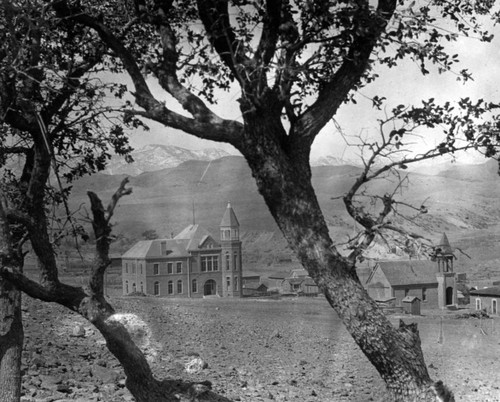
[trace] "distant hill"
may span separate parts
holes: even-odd
[[[449,168],[438,173],[440,176],[462,180],[467,181],[488,181],[498,179],[500,179],[499,172],[499,164],[496,160],[490,159],[485,163],[481,164],[459,165]]]
[[[191,150],[176,146],[153,144],[132,151],[132,155],[134,162],[128,163],[122,158],[117,156],[113,156],[104,173],[116,175],[118,174],[137,175],[146,172],[155,171],[175,167],[189,160],[198,160],[207,161],[217,159],[229,155],[226,151],[216,148],[208,148],[201,150]]]
[[[113,156],[104,173],[113,175],[124,174],[135,176],[147,172],[151,172],[175,167],[187,161],[207,161],[219,159],[226,156],[231,156],[228,152],[218,148],[208,148],[200,150],[193,150],[170,145],[151,144],[135,150],[131,153],[134,160],[132,163],[128,163],[121,157],[117,156]],[[323,156],[311,159],[311,166],[340,166],[353,163],[342,159],[330,156]]]
[[[239,219],[245,251],[245,262],[254,273],[297,263],[259,193],[255,182],[244,158],[239,156],[227,156],[211,161],[189,160],[175,167],[143,173],[130,177],[130,185],[133,189],[133,194],[122,199],[116,211],[114,233],[124,238],[121,246],[125,248],[140,237],[145,230],[153,229],[163,238],[177,233],[194,220],[216,233],[226,205],[230,201]],[[486,251],[476,252],[467,249],[467,244],[477,248],[484,247],[485,242],[473,242],[469,239],[479,232],[485,238],[488,230],[500,224],[500,178],[493,174],[491,163],[474,166],[466,177],[463,170],[453,171],[456,166],[432,176],[413,172],[409,173],[409,182],[397,194],[397,199],[416,206],[424,202],[430,213],[418,218],[415,226],[400,216],[392,217],[393,223],[438,241],[442,232],[447,232],[451,241],[461,242],[462,250],[473,255],[489,255]],[[314,186],[332,237],[337,244],[343,243],[359,229],[347,213],[341,197],[348,191],[361,171],[357,166],[321,166],[312,168]],[[94,190],[107,202],[125,175],[96,174],[82,179],[74,183],[72,203],[73,208],[87,203],[86,190]],[[393,180],[377,180],[366,189],[366,193],[382,195],[394,191],[396,184]],[[382,241],[375,253],[382,258],[389,250]],[[399,212],[410,217],[415,215],[415,211],[399,206]],[[497,255],[496,249],[492,248],[490,254]],[[482,180],[471,180],[478,176]]]

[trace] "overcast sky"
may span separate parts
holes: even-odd
[[[482,43],[477,40],[466,38],[461,39],[451,48],[451,52],[459,54],[461,61],[456,70],[467,69],[473,73],[474,80],[466,83],[457,81],[457,76],[452,73],[439,74],[431,69],[430,75],[422,76],[418,65],[408,60],[394,69],[378,68],[380,78],[362,90],[356,97],[357,104],[346,104],[341,107],[335,118],[346,134],[353,134],[374,132],[377,125],[377,118],[384,117],[373,109],[371,101],[363,96],[371,97],[375,95],[384,96],[388,99],[390,107],[400,104],[419,104],[422,99],[434,98],[438,101],[455,101],[466,96],[475,99],[483,98],[489,101],[500,101],[500,95],[497,83],[500,77],[500,29],[497,27],[490,30],[498,36],[490,43]],[[131,142],[134,147],[141,147],[147,144],[161,144],[174,145],[191,149],[215,147],[237,154],[236,150],[227,144],[209,142],[149,121],[151,131],[147,132],[137,132],[131,136]],[[356,159],[356,149],[348,146],[339,134],[334,130],[333,125],[328,125],[317,138],[313,146],[312,157],[329,156],[351,160]],[[222,94],[219,105],[213,106],[213,110],[222,117],[241,120],[237,101],[238,92]],[[162,92],[157,84],[151,79],[151,87],[160,99],[165,99],[168,106],[179,112],[184,112],[175,102]],[[482,162],[485,160],[475,155],[469,154],[458,159],[462,162]],[[422,147],[431,146],[442,141],[434,136],[422,139]]]

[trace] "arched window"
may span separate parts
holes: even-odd
[[[476,303],[476,310],[481,310],[481,300],[480,298],[476,298],[475,305]]]
[[[155,283],[154,281],[154,295],[160,295],[160,284],[157,280]]]
[[[491,310],[492,314],[495,314],[495,316],[498,312],[497,305],[497,301],[496,299],[492,299]]]
[[[132,292],[135,293],[136,291],[136,285],[134,282],[132,285]]]
[[[125,283],[125,294],[128,294],[129,292],[129,285],[127,280]]]
[[[226,266],[226,270],[230,270],[230,257],[229,252],[226,251],[225,256]]]
[[[234,271],[238,270],[238,253],[236,252],[234,252],[233,259],[233,267]]]
[[[168,281],[168,294],[173,294],[173,281],[169,280],[171,281]]]
[[[141,293],[144,293],[143,281],[142,283],[141,281],[140,285],[140,289]]]
[[[238,291],[239,285],[238,281],[238,277],[234,277],[234,291]]]
[[[197,285],[197,281],[198,280],[194,279],[192,281],[192,291],[193,293],[197,293],[198,292]]]
[[[183,292],[183,287],[182,280],[178,280],[177,283],[177,293],[180,294]]]

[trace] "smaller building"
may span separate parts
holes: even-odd
[[[261,281],[261,277],[258,275],[253,275],[251,276],[244,276],[242,279],[242,286],[243,296],[249,297],[254,296],[264,296],[268,294],[268,287]]]
[[[494,286],[481,289],[473,290],[470,291],[470,302],[473,303],[474,308],[479,311],[483,310],[492,315],[498,315],[498,300],[500,300],[500,286]]]
[[[420,315],[420,300],[418,297],[414,296],[407,296],[402,300],[403,310],[406,314],[419,315]]]
[[[278,276],[272,276],[268,278],[274,280],[275,280],[279,288],[281,293],[294,293],[308,295],[316,295],[319,293],[319,289],[314,280],[310,277],[306,269],[301,268],[301,269],[292,269],[288,275]]]

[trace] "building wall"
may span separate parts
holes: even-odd
[[[238,240],[229,240],[231,241],[221,240],[221,266],[222,270],[221,273],[222,291],[221,295],[225,297],[239,297],[243,294],[242,289],[242,257],[241,242]]]
[[[421,285],[395,286],[393,291],[394,293],[393,295],[396,299],[396,306],[402,306],[402,299],[407,296],[414,296],[418,297],[421,301],[421,308],[434,308],[438,306],[438,291],[437,284],[430,284],[425,286]],[[424,296],[424,287],[425,289],[425,299]]]
[[[133,293],[134,291],[146,293],[147,284],[146,281],[146,271],[147,269],[145,260],[132,259],[122,260],[122,284],[123,294]]]
[[[384,274],[381,269],[377,267],[369,280],[366,285],[368,293],[371,298],[375,300],[386,300],[393,297],[392,287]]]
[[[470,304],[472,309],[479,310],[486,310],[487,314],[499,316],[500,311],[500,297],[492,296],[486,296],[470,295]],[[494,306],[493,305],[494,301],[496,301],[496,312],[493,311]],[[477,302],[480,301],[480,304]]]

